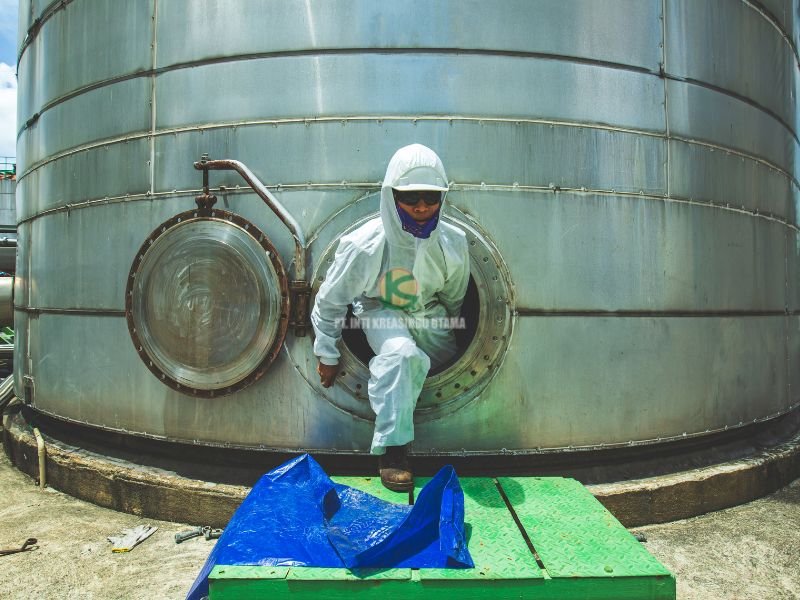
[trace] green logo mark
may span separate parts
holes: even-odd
[[[385,307],[393,309],[408,309],[413,307],[417,299],[418,285],[412,273],[407,270],[399,268],[394,268],[385,273],[381,278],[379,285],[380,297],[381,301]]]

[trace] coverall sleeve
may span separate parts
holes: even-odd
[[[453,271],[448,273],[444,288],[438,294],[439,300],[446,310],[449,317],[456,318],[460,315],[461,308],[463,304],[469,281],[470,275],[469,255],[467,243],[465,237],[458,237],[459,243],[456,253],[457,259],[449,261]]]
[[[334,259],[316,296],[311,315],[311,321],[315,334],[314,353],[324,365],[336,365],[339,361],[340,353],[337,347],[349,305],[357,297],[365,292],[367,272],[366,261],[367,255],[352,242],[343,238],[339,243]]]

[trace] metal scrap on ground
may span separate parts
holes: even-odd
[[[129,552],[137,545],[145,540],[153,534],[159,528],[149,525],[141,525],[124,530],[115,536],[110,536],[106,539],[113,544],[112,552],[116,553]]]

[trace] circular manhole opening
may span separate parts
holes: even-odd
[[[498,251],[487,235],[468,219],[450,215],[444,218],[466,232],[469,246],[471,277],[461,314],[465,327],[455,330],[459,349],[457,355],[448,363],[429,373],[418,401],[414,417],[418,420],[434,419],[454,411],[476,398],[494,376],[507,350],[513,326],[513,296],[509,273]],[[364,332],[356,326],[343,329],[343,342],[341,347],[340,372],[335,388],[319,388],[319,392],[329,401],[341,409],[366,419],[374,419],[374,414],[369,406],[367,387],[370,375],[368,365],[374,354],[367,342]],[[321,254],[314,277],[315,292],[321,283],[335,253],[339,238],[364,223],[369,217],[354,224],[340,235]],[[341,393],[341,387],[349,393],[349,398]],[[353,323],[348,312],[346,323]]]
[[[126,314],[130,334],[137,352],[154,375],[167,385],[186,394],[210,397],[234,392],[257,380],[273,361],[284,339],[288,323],[288,284],[282,263],[267,237],[251,223],[235,214],[217,210],[209,217],[198,216],[194,211],[179,214],[158,227],[144,243],[134,259],[126,288]]]

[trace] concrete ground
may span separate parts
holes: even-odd
[[[52,598],[67,599],[152,599],[184,597],[214,543],[198,537],[176,546],[172,536],[187,527],[181,524],[152,520],[101,508],[49,489],[41,492],[30,478],[15,469],[0,451],[0,548],[20,546],[26,538],[37,537],[40,547],[34,551],[0,557],[0,597],[12,599]],[[673,523],[636,528],[648,538],[645,547],[676,575],[680,600],[799,599],[800,591],[800,479],[769,497],[734,508]],[[112,554],[107,536],[142,523],[158,526],[159,531],[128,554]]]

